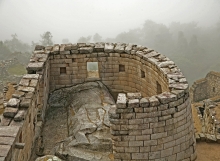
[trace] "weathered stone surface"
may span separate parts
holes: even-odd
[[[68,51],[72,49],[72,44],[65,44],[64,49],[64,51]]]
[[[95,52],[103,52],[104,50],[104,45],[106,44],[102,43],[96,43],[94,49]]]
[[[18,149],[24,149],[25,143],[15,143],[15,148]]]
[[[13,107],[17,108],[19,106],[20,100],[16,98],[11,98],[7,103],[7,107]]]
[[[93,52],[93,48],[91,47],[82,47],[79,49],[80,53],[86,53],[84,54],[88,53],[92,53]]]
[[[14,137],[2,136],[0,136],[0,145],[12,145],[14,143],[15,139]]]
[[[10,122],[11,124],[12,118],[4,117],[3,117],[1,119],[1,126],[9,126]]]
[[[29,63],[27,67],[27,70],[31,70],[36,71],[42,70],[44,66],[44,62],[36,62],[34,63]]]
[[[3,116],[6,117],[13,118],[17,113],[18,112],[18,108],[16,108],[6,107],[4,111]]]
[[[24,96],[25,93],[20,91],[18,91],[16,90],[12,95],[13,98],[17,98],[18,99],[23,96]]]
[[[44,51],[45,47],[41,45],[36,45],[35,48],[35,50],[42,50],[43,49]]]
[[[39,79],[39,74],[25,74],[24,73],[23,78],[28,79]]]
[[[150,52],[144,55],[143,58],[145,60],[149,60],[149,58],[154,57],[159,55],[160,54],[154,51],[153,51],[151,52]]]
[[[53,47],[52,51],[54,54],[58,54],[60,49],[60,46],[57,44],[56,43]]]
[[[7,157],[8,154],[10,150],[11,146],[12,145],[0,145],[0,156],[3,157]]]
[[[18,91],[29,92],[34,92],[35,90],[35,88],[31,87],[27,87],[19,86],[18,89]]]
[[[150,97],[149,100],[150,106],[158,106],[160,103],[158,99],[154,96]]]
[[[63,161],[61,159],[56,156],[50,155],[45,155],[47,156],[40,157],[35,160],[36,161]]]
[[[71,50],[77,50],[78,48],[77,44],[72,44],[71,46]]]
[[[19,110],[17,114],[15,115],[14,120],[15,121],[23,121],[24,119],[25,114],[26,116],[27,111],[25,110]]]
[[[32,87],[36,87],[38,83],[38,80],[36,79],[31,79],[29,86]]]
[[[174,65],[174,62],[172,61],[164,61],[166,62],[162,62],[158,65],[160,68],[164,68],[169,66],[170,65]]]
[[[119,93],[117,99],[117,103],[116,101],[117,108],[126,108],[126,94],[122,93]]]
[[[169,102],[177,100],[177,99],[176,95],[173,94],[169,92],[164,92],[156,96],[162,104],[165,104]]]
[[[114,49],[115,52],[122,53],[125,51],[125,44],[123,43],[117,43]]]
[[[140,102],[140,106],[143,107],[148,107],[150,104],[149,100],[147,99],[149,98],[141,98]]]
[[[110,125],[108,115],[111,106],[115,104],[113,99],[103,84],[99,82],[90,82],[67,88],[55,91],[50,97],[49,100],[50,108],[59,107],[67,107],[69,115],[68,120],[68,132],[70,137],[65,141],[65,150],[62,150],[61,146],[58,147],[56,153],[60,155],[68,154],[68,159],[79,159],[89,160],[94,157],[97,158],[94,160],[102,160],[108,158],[107,161],[111,159],[107,156],[112,152],[112,145],[109,127]],[[95,157],[98,152],[100,154],[100,158]],[[90,154],[92,155],[90,157],[86,156]],[[81,153],[85,155],[77,155]],[[78,153],[75,155],[76,150]]]
[[[113,52],[114,52],[114,44],[112,43],[105,43],[104,51],[108,53]]]
[[[184,90],[188,89],[188,84],[185,84],[180,83],[176,84],[171,84],[170,83],[169,88],[174,89],[180,90]]]
[[[130,43],[125,47],[125,51],[127,54],[131,54],[131,49],[132,51],[133,44],[130,44]]]
[[[141,93],[127,93],[127,98],[130,99],[141,99]]]
[[[31,104],[31,99],[24,98],[21,102],[20,105],[21,108],[29,108]]]
[[[20,128],[20,127],[5,126],[0,126],[0,137],[16,137],[18,132]]]
[[[129,99],[128,102],[128,108],[138,108],[139,106],[139,99]]]

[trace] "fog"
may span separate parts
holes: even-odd
[[[139,27],[143,24],[145,20],[153,20],[154,22],[161,23],[168,25],[172,22],[178,22],[185,23],[194,21],[198,23],[199,26],[212,26],[220,19],[220,4],[219,0],[159,0],[88,0],[67,0],[63,1],[59,0],[0,0],[0,39],[2,40],[9,39],[15,32],[21,40],[27,43],[33,41],[37,41],[41,38],[39,35],[46,31],[50,31],[53,35],[53,39],[55,43],[61,43],[63,38],[67,38],[72,42],[76,42],[80,36],[94,35],[97,32],[105,38],[109,37],[113,37],[122,32]]]
[[[143,45],[154,49],[172,59],[181,69],[187,78],[190,84],[197,79],[203,77],[211,70],[220,71],[220,65],[220,1],[218,0],[137,0],[66,0],[64,1],[58,0],[0,0],[0,59],[9,59],[16,52],[27,53],[22,57],[27,57],[26,55],[31,52],[36,44],[50,45],[57,43],[66,43],[108,41],[117,42],[134,43]]]

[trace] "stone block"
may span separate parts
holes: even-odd
[[[0,145],[0,156],[3,157],[7,157],[9,154],[11,149],[11,145]]]
[[[140,101],[140,106],[143,107],[148,107],[150,104],[149,100],[147,99],[149,98],[144,97],[146,98],[141,98]]]
[[[13,98],[17,98],[18,99],[24,96],[26,94],[24,92],[18,91],[16,90],[12,95]]]
[[[33,63],[29,63],[26,68],[28,71],[37,71],[42,70],[44,66],[44,62],[37,62]]]
[[[125,45],[127,44],[121,43],[117,43],[114,49],[115,52],[119,53],[123,53],[125,50]]]
[[[156,159],[161,158],[161,154],[160,153],[162,152],[158,151],[156,152],[149,152],[149,159],[155,160],[153,159]]]
[[[129,147],[140,147],[144,145],[144,142],[142,141],[129,141]]]
[[[114,44],[112,43],[105,43],[104,50],[107,54],[108,53],[114,52]]]
[[[20,80],[19,85],[24,86],[29,86],[29,84],[30,80],[28,79],[23,79],[25,78],[21,79],[21,82]]]
[[[17,114],[15,115],[14,120],[15,121],[23,121],[25,116],[27,112],[26,110],[19,110]]]
[[[88,53],[92,53],[93,52],[93,48],[91,47],[80,47],[79,49],[80,53],[87,54]]]
[[[116,104],[118,109],[119,108],[126,108],[126,94],[122,93],[119,93],[117,99]]]
[[[26,98],[22,99],[22,100],[20,104],[20,107],[23,108],[29,108],[31,104],[31,99]]]
[[[7,107],[13,107],[17,108],[19,106],[20,100],[16,98],[11,98],[7,103]]]
[[[147,153],[132,153],[132,159],[135,160],[148,160],[149,156],[149,154]]]
[[[140,99],[141,97],[141,93],[127,93],[127,98],[130,99]],[[126,77],[125,76],[125,78],[126,78]]]
[[[17,113],[18,112],[18,108],[16,108],[6,107],[3,114],[4,117],[14,118],[14,117]]]
[[[128,108],[138,108],[139,106],[139,99],[129,99],[128,102]]]
[[[44,46],[40,45],[36,45],[35,48],[35,50],[44,50],[46,48]]]
[[[150,106],[158,106],[160,103],[158,99],[154,96],[150,97],[149,100]]]
[[[134,124],[138,124],[136,125],[141,124],[143,124],[143,119],[131,119],[130,121],[129,119],[129,124],[133,125]]]
[[[156,96],[162,104],[164,104],[177,100],[177,99],[176,95],[173,94],[169,92],[164,92]]]
[[[131,54],[131,53],[132,48],[134,45],[130,43],[126,45],[125,50],[125,51],[127,54]]]

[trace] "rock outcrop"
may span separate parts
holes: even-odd
[[[105,86],[100,82],[87,82],[89,83],[80,84],[72,87],[59,89],[54,92],[50,95],[49,102],[50,108],[61,106],[67,109],[68,117],[67,121],[68,127],[68,133],[69,137],[56,148],[56,153],[61,159],[72,160],[99,160],[106,161],[111,160],[112,156],[112,144],[110,132],[109,127],[108,111],[112,105],[116,104]]]

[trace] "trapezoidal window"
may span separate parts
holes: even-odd
[[[119,64],[119,72],[125,72],[125,65]]]
[[[60,67],[60,74],[66,74],[66,67]]]
[[[99,77],[98,62],[87,62],[87,77],[90,78],[99,78]]]
[[[145,78],[145,72],[141,70],[141,78]]]
[[[156,85],[157,89],[155,90],[157,90],[157,94],[158,94],[162,93],[162,89],[160,83],[159,85],[158,81],[156,81]]]
[[[214,86],[213,88],[213,92],[215,92],[216,91]]]

